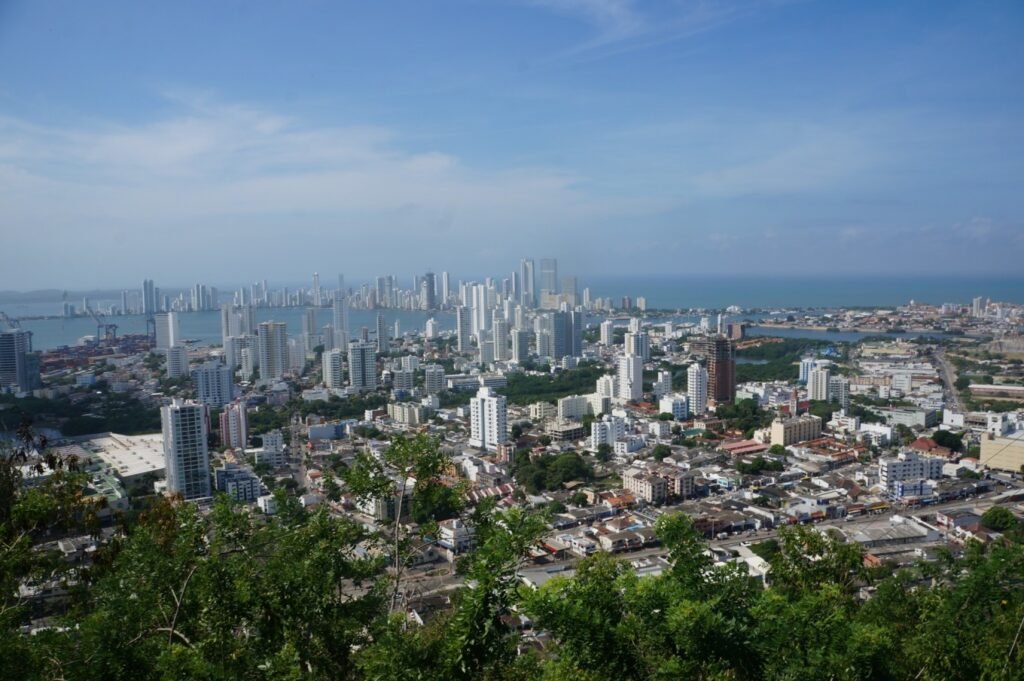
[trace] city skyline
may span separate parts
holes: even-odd
[[[5,270],[0,289],[44,289],[58,270],[76,286],[114,287],[144,278],[190,281],[215,271],[224,282],[244,281],[254,261],[265,260],[281,280],[297,280],[347,258],[352,277],[369,277],[387,261],[399,272],[456,258],[484,271],[501,266],[507,246],[561,254],[565,266],[581,277],[606,272],[609,243],[632,273],[871,273],[886,271],[1014,273],[1024,253],[1024,212],[1019,195],[1024,141],[1016,130],[1023,108],[1019,38],[1024,12],[1017,2],[986,5],[726,2],[672,5],[610,0],[538,0],[500,3],[451,2],[344,8],[323,4],[235,9],[186,2],[152,11],[124,4],[8,3],[4,6],[0,62],[20,66],[0,75],[0,198],[4,205],[4,246],[17,255]],[[97,268],[96,261],[117,255],[117,268]]]

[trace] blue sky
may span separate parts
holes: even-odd
[[[1024,3],[1013,2],[644,2],[625,0],[472,0],[416,2],[68,2],[0,0],[0,245],[5,253],[0,288],[125,286],[146,275],[170,285],[235,283],[264,277],[280,281],[305,280],[313,270],[363,276],[437,269],[477,275],[508,270],[523,256],[559,256],[561,271],[580,274],[621,273],[1021,273],[1024,251]]]

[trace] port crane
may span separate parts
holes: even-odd
[[[97,324],[97,332],[96,336],[97,342],[102,340],[111,341],[116,340],[118,325],[111,323],[107,323],[101,314],[93,310],[90,306],[86,306],[86,311]]]
[[[20,323],[18,319],[12,318],[8,316],[4,311],[0,311],[0,321],[4,322],[9,328],[14,329],[20,329]]]

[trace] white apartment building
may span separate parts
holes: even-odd
[[[340,389],[344,387],[344,370],[343,353],[341,349],[334,348],[324,352],[322,356],[322,365],[323,383],[325,387],[332,389]]]
[[[199,499],[211,496],[211,489],[206,418],[206,407],[196,402],[175,399],[172,403],[161,408],[163,443],[168,492],[180,494],[185,500]]]
[[[679,421],[685,421],[689,416],[689,401],[687,395],[677,394],[664,395],[659,402],[659,412],[672,414],[674,420]]]
[[[688,402],[689,412],[694,415],[703,415],[707,410],[708,388],[708,372],[704,367],[696,363],[690,365],[687,371],[688,383]]]
[[[470,399],[470,422],[471,430],[469,442],[471,446],[492,450],[496,450],[498,445],[507,441],[508,437],[507,420],[507,403],[505,397],[496,393],[490,387],[481,387],[474,398]]]

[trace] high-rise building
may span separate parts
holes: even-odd
[[[635,332],[627,332],[625,335],[625,351],[630,354],[634,354],[642,357],[645,362],[650,360],[650,337],[646,332],[640,331]]]
[[[622,401],[637,401],[643,396],[643,360],[639,355],[625,354],[617,358],[616,384],[618,393],[617,397]]]
[[[182,345],[176,345],[169,348],[165,351],[165,366],[166,374],[169,379],[173,379],[188,376],[189,372],[189,361],[187,348]]]
[[[825,401],[829,400],[829,395],[828,390],[830,374],[830,370],[827,366],[813,369],[810,372],[808,382],[808,399],[812,400]]]
[[[163,442],[168,492],[179,494],[186,500],[191,500],[209,497],[211,493],[207,431],[206,407],[196,402],[175,399],[172,403],[161,408]]]
[[[313,281],[311,293],[312,301],[313,306],[318,307],[322,306],[322,295],[318,273],[314,272],[313,277]]]
[[[445,370],[443,366],[436,364],[424,365],[424,385],[425,389],[428,394],[436,394],[444,391],[445,381]]]
[[[605,346],[608,347],[614,344],[614,322],[610,319],[606,319],[600,323],[600,343]]]
[[[267,321],[258,324],[259,350],[259,359],[258,363],[261,380],[265,382],[281,379],[289,371],[291,364],[286,324],[272,321]]]
[[[828,399],[832,402],[837,402],[842,409],[848,410],[850,406],[850,380],[841,376],[831,376],[828,381]]]
[[[389,337],[386,323],[382,315],[378,314],[376,317],[376,342],[377,352],[381,354],[385,354],[389,352]]]
[[[142,313],[147,316],[155,314],[158,310],[158,298],[153,280],[147,279],[142,282]]]
[[[697,342],[698,350],[706,359],[709,384],[708,389],[708,399],[715,404],[730,402],[734,400],[736,383],[735,374],[735,343],[723,336],[710,336]]]
[[[220,407],[234,400],[233,389],[232,370],[217,360],[205,362],[194,369],[191,373],[196,392],[197,399],[200,403],[212,407]]]
[[[512,331],[511,338],[511,360],[520,364],[526,361],[529,356],[529,332],[524,329],[517,328]]]
[[[397,369],[392,372],[392,387],[396,390],[402,390],[411,391],[415,384],[415,371],[410,369],[403,369]]]
[[[441,299],[440,303],[442,307],[447,307],[450,297],[451,292],[450,287],[450,277],[449,272],[443,271],[441,275]]]
[[[223,446],[233,448],[245,448],[248,443],[247,403],[240,399],[226,405],[220,415],[220,435]]]
[[[469,442],[471,446],[492,450],[496,450],[498,445],[506,442],[508,438],[507,427],[507,404],[505,396],[496,394],[490,387],[481,387],[474,398],[470,399],[470,408],[471,432]]]
[[[658,370],[657,379],[653,385],[653,391],[656,401],[671,393],[672,389],[672,371]]]
[[[492,324],[492,334],[494,357],[494,361],[505,361],[510,360],[508,324],[504,319],[495,318]]]
[[[323,383],[327,388],[336,389],[340,389],[344,387],[343,373],[343,353],[340,349],[334,348],[324,352],[322,356],[322,363]]]
[[[355,390],[362,391],[376,390],[377,386],[377,379],[375,353],[377,346],[373,343],[358,341],[348,343],[349,386]]]
[[[347,297],[340,289],[333,302],[332,310],[333,314],[333,322],[335,341],[334,347],[344,349],[347,345],[349,338],[349,302]]]
[[[432,340],[438,337],[440,329],[438,322],[432,317],[425,322],[424,337],[427,340]]]
[[[226,364],[231,370],[236,370],[241,364],[241,350],[244,348],[251,348],[254,354],[254,359],[258,359],[258,337],[254,335],[239,335],[237,336],[231,336],[225,339],[224,348],[224,353]]]
[[[703,415],[707,410],[709,377],[708,372],[704,367],[696,363],[690,365],[687,371],[688,385],[688,400],[690,413],[697,415]]]
[[[518,302],[525,307],[530,308],[536,307],[535,278],[535,268],[533,259],[524,259],[521,260],[520,271],[520,282],[521,294]]]
[[[179,327],[177,312],[170,312],[160,313],[155,315],[156,336],[156,348],[165,350],[179,343],[182,339]]]
[[[558,275],[557,260],[552,258],[546,258],[540,260],[540,270],[539,289],[542,296],[546,293],[549,294],[556,294],[559,292],[558,285]]]
[[[465,306],[457,306],[456,311],[456,348],[459,353],[468,353],[471,351],[470,340],[471,322],[470,317],[470,310]]]
[[[816,368],[817,364],[817,360],[811,356],[800,359],[798,379],[800,383],[807,384],[812,370]]]
[[[984,314],[986,305],[983,297],[979,296],[972,299],[972,316],[977,317],[982,317]]]
[[[433,310],[437,308],[436,293],[436,289],[435,276],[433,272],[427,272],[424,277],[421,283],[420,298],[420,306],[425,310]]]
[[[16,328],[0,332],[0,388],[11,388],[16,387],[21,391],[27,392],[39,387],[40,382],[38,357],[32,352],[32,332],[21,329]]]

